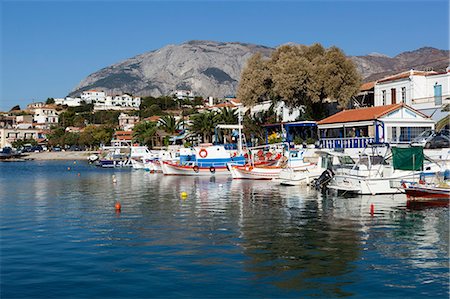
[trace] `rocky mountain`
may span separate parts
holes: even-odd
[[[69,95],[74,96],[79,94],[83,91],[94,88],[104,90],[111,94],[117,94],[125,92],[135,95],[145,96],[150,95],[155,96],[166,95],[177,89],[193,90],[198,95],[220,97],[235,94],[241,72],[248,58],[258,51],[268,58],[274,49],[259,45],[231,42],[226,43],[210,41],[190,41],[179,45],[169,45],[157,50],[145,53],[104,68],[90,75],[81,82]],[[411,69],[425,69],[444,70],[449,64],[449,51],[427,47],[412,51],[402,53],[392,58],[382,54],[375,53],[364,56],[355,56],[351,57],[365,81],[375,80],[391,74]]]

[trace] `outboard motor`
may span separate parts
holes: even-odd
[[[325,189],[325,188],[334,176],[334,172],[330,169],[326,169],[316,180],[314,183],[315,189],[321,191]]]

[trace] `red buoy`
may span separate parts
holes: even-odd
[[[120,212],[121,210],[121,206],[120,202],[117,201],[115,204],[115,208],[116,212]]]
[[[372,217],[374,213],[374,206],[372,203],[370,207],[370,213]]]

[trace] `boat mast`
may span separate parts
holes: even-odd
[[[239,136],[238,143],[238,151],[239,155],[242,155],[242,134],[241,125],[242,121],[241,108],[241,103],[237,104],[238,108],[238,132]]]

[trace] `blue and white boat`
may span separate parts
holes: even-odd
[[[161,161],[162,172],[167,175],[187,175],[200,176],[223,175],[231,175],[226,165],[229,163],[236,165],[244,165],[246,160],[244,156],[237,151],[227,151],[223,145],[210,145],[208,146],[201,146],[188,149],[180,149],[180,157],[179,162],[169,161]]]

